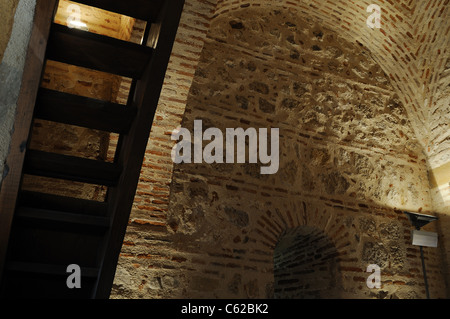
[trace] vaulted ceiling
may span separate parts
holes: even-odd
[[[450,33],[449,0],[433,0],[419,1],[411,0],[395,1],[373,0],[351,1],[345,0],[329,1],[307,0],[281,0],[275,4],[269,0],[248,1],[244,0],[219,0],[215,12],[216,17],[221,14],[251,6],[278,6],[298,11],[306,16],[312,17],[325,26],[334,30],[351,41],[355,41],[370,50],[373,58],[383,69],[390,79],[406,108],[416,134],[429,160],[429,165],[433,168],[443,165],[448,161],[448,145],[450,136],[449,123],[449,101],[450,67],[449,48]],[[371,13],[366,10],[372,3],[381,7],[381,29],[367,27],[366,22]]]

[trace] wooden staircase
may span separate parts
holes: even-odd
[[[108,162],[27,149],[24,155],[21,174],[33,175],[106,186],[108,191],[104,202],[46,194],[18,189],[11,224],[9,228],[6,254],[0,254],[1,298],[109,298],[119,255],[129,218],[147,142],[183,6],[185,0],[77,0],[76,2],[148,21],[143,43],[147,43],[147,37],[159,36],[157,46],[153,48],[51,23],[45,55],[47,59],[127,77],[133,78],[128,105],[122,105],[41,88],[36,89],[33,118],[73,125],[120,134],[114,162]],[[65,283],[69,274],[65,270],[70,263],[81,266],[81,289],[69,289]],[[0,212],[5,215],[11,203],[3,204],[0,197]],[[152,34],[150,28],[151,24],[160,26],[158,34]],[[38,6],[49,0],[37,0]],[[4,231],[0,238],[4,242],[6,235]]]

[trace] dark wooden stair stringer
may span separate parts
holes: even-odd
[[[0,293],[1,297],[76,298],[108,298],[110,293],[138,182],[145,151],[185,0],[132,0],[126,2],[117,0],[74,1],[145,20],[149,23],[145,33],[149,37],[151,24],[159,26],[158,44],[152,48],[73,29],[43,21],[39,22],[49,31],[48,41],[42,41],[39,34],[33,34],[40,44],[47,43],[45,59],[52,60],[131,78],[133,82],[127,106],[42,88],[33,88],[33,93],[27,96],[29,101],[34,100],[33,118],[120,134],[114,163],[23,148],[25,143],[20,144],[19,164],[23,167],[20,173],[8,178],[8,184],[17,185],[17,194],[0,195],[0,209],[6,209],[9,215],[0,216],[0,221],[6,220],[3,226],[10,238],[0,234],[0,240],[7,240],[7,250],[0,244]],[[68,181],[102,185],[108,189],[105,201],[101,202],[74,197],[55,195],[20,189],[20,181],[24,174]],[[71,290],[67,288],[65,268],[70,263],[80,264],[84,282],[83,289]],[[37,0],[37,12],[41,14],[50,8],[56,7],[58,1]],[[27,129],[20,132],[21,136],[30,134],[31,118],[26,116],[21,123],[28,123]],[[35,64],[43,69],[44,59]],[[7,201],[8,196],[14,198],[14,205]],[[41,84],[35,76],[32,83]],[[44,20],[51,16],[47,13]]]

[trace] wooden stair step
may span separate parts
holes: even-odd
[[[97,216],[107,216],[108,203],[104,202],[61,196],[36,192],[26,191],[21,191],[18,200],[18,206],[23,207],[30,207],[60,211],[71,213],[92,215]]]
[[[158,14],[163,4],[163,0],[134,0],[130,1],[116,0],[73,0],[76,2],[98,8],[113,12],[118,13],[146,21],[155,21]]]
[[[42,222],[55,222],[62,223],[73,224],[81,226],[89,226],[93,227],[106,229],[110,226],[109,219],[105,217],[94,216],[69,213],[47,209],[43,209],[27,207],[18,207],[15,216],[21,219],[32,220],[36,220]]]
[[[69,275],[66,271],[68,266],[36,263],[11,261],[6,264],[6,269],[9,271],[22,272],[31,273],[52,275],[63,276],[67,277]],[[96,278],[98,275],[98,268],[80,267],[82,277],[91,278]]]
[[[25,158],[24,169],[25,174],[41,176],[69,180],[100,185],[111,186],[116,186],[122,170],[118,164],[64,155],[34,150],[28,150]]]
[[[87,68],[109,73],[136,79],[140,79],[145,69],[151,58],[153,50],[148,47],[76,29],[74,29],[54,23],[52,26],[47,49],[47,58],[56,61]]]
[[[119,133],[127,133],[137,112],[136,108],[113,103],[47,89],[41,88],[39,91],[36,103],[35,112],[34,116],[39,119],[47,120],[66,124],[73,125],[110,132]]]

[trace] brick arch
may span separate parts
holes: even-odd
[[[282,207],[267,210],[258,217],[254,227],[249,234],[250,239],[258,249],[265,251],[273,257],[273,276],[265,276],[267,281],[265,285],[272,288],[268,297],[275,298],[343,298],[351,296],[348,283],[344,283],[342,279],[343,273],[347,273],[347,277],[355,276],[354,272],[362,272],[362,266],[360,269],[360,257],[350,250],[358,244],[353,241],[345,224],[344,214],[322,203],[306,200],[294,200],[285,202]],[[346,260],[354,260],[352,268],[347,266]],[[359,281],[362,277],[356,277]],[[317,276],[315,281],[313,276]]]
[[[253,240],[263,247],[264,246],[270,250],[274,250],[280,239],[288,230],[303,227],[312,227],[330,235],[337,230],[338,225],[332,222],[336,217],[335,213],[325,206],[318,205],[316,203],[306,200],[286,200],[283,206],[272,209],[268,209],[258,214],[260,216],[255,216],[254,227],[249,235]]]

